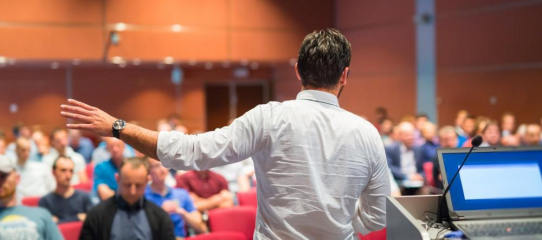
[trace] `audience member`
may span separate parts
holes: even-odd
[[[172,129],[175,129],[177,126],[182,125],[180,115],[176,113],[172,113],[168,115],[167,120],[167,121],[170,125]]]
[[[6,139],[5,135],[1,130],[0,133],[0,155],[5,155],[6,151]]]
[[[30,155],[30,141],[25,138],[20,138],[15,141],[17,159],[16,169],[20,177],[19,183],[17,187],[18,196],[20,200],[25,197],[41,197],[49,193],[55,189],[55,182],[51,172],[51,168],[44,163],[33,161],[29,161]]]
[[[86,173],[86,165],[84,157],[80,154],[76,152],[70,147],[68,145],[68,134],[67,130],[63,129],[54,129],[50,135],[51,144],[55,151],[51,151],[48,155],[43,156],[43,163],[47,164],[50,167],[52,167],[57,158],[61,156],[69,158],[73,161],[74,165],[74,173],[73,177],[71,181],[72,185],[76,185],[80,183],[85,183],[88,181],[88,177]]]
[[[459,110],[456,116],[455,123],[455,129],[458,136],[462,136],[465,135],[465,134],[462,127],[461,126],[469,114],[468,113],[466,110]]]
[[[190,196],[194,202],[195,207],[200,211],[216,208],[224,208],[233,206],[233,199],[228,187],[228,183],[225,178],[218,174],[208,170],[198,171],[193,170],[181,175],[177,178],[177,187],[185,189],[189,192]]]
[[[92,154],[94,150],[94,145],[92,142],[92,140],[83,136],[82,135],[81,131],[79,130],[70,129],[68,132],[69,138],[69,146],[76,152],[80,154],[84,157],[85,161],[87,164],[91,162]]]
[[[95,149],[92,155],[92,163],[96,166],[111,159],[111,154],[108,150],[107,145],[107,139],[103,137],[103,141],[99,143],[97,147]],[[137,156],[135,150],[127,145],[125,145],[123,152],[124,159],[125,158],[129,158]]]
[[[379,132],[383,142],[384,142],[384,145],[391,145],[393,140],[392,140],[390,136],[392,133],[394,125],[393,126],[393,121],[390,119],[384,119],[381,124],[379,130]]]
[[[521,141],[519,136],[515,135],[509,135],[501,138],[501,145],[503,146],[516,147],[521,145]]]
[[[109,160],[96,165],[94,172],[94,181],[93,190],[98,196],[102,200],[107,199],[115,195],[115,191],[116,191],[118,187],[117,182],[114,176],[118,173],[118,168],[122,163],[124,158],[123,154],[125,145],[123,141],[115,138],[106,138],[108,152],[110,152],[111,156]]]
[[[428,161],[433,159],[437,155],[436,150],[438,146],[439,148],[439,140],[437,136],[436,135],[437,129],[436,125],[430,122],[425,122],[421,128],[421,134],[423,138],[424,142],[422,146],[421,147],[424,152],[424,157],[427,159],[422,159],[425,161],[423,162]]]
[[[29,158],[34,159],[37,154],[38,153],[36,144],[34,142],[31,137],[32,137],[32,132],[30,128],[22,123],[19,123],[13,127],[13,134],[15,137],[15,139],[22,138],[26,139],[29,141],[30,145],[30,149]],[[17,143],[13,142],[9,144],[8,144],[5,155],[9,157],[9,158],[13,160],[17,158],[16,149],[16,144]]]
[[[417,114],[415,117],[414,128],[415,126],[414,137],[414,145],[416,146],[420,146],[424,144],[425,142],[425,140],[421,133],[422,129],[427,122],[429,122],[428,116],[425,114]]]
[[[439,137],[440,147],[445,148],[456,148],[458,143],[458,137],[456,133],[456,129],[454,127],[450,126],[444,126],[439,132]],[[433,171],[434,187],[442,189],[443,187],[442,178],[440,174],[440,169],[439,165],[438,158],[436,155],[432,160],[433,164]]]
[[[527,127],[526,132],[524,136],[523,144],[527,146],[540,146],[541,144],[541,126],[537,124],[528,124]]]
[[[44,209],[17,205],[16,194],[17,196],[17,185],[19,180],[19,176],[16,171],[16,164],[5,156],[0,155],[0,239],[5,240],[35,239],[46,240],[58,240],[63,238],[58,229],[57,225],[53,222],[51,214]]]
[[[80,237],[81,240],[108,239],[131,240],[135,239],[146,240],[152,239],[157,240],[175,239],[173,224],[168,214],[161,208],[149,201],[145,200],[144,196],[149,178],[149,168],[148,161],[144,158],[130,158],[123,161],[119,167],[119,171],[115,176],[119,188],[118,194],[102,202],[91,210],[84,222]]]
[[[71,185],[71,180],[74,174],[74,162],[69,158],[61,156],[53,163],[53,174],[56,180],[56,187],[55,191],[41,198],[38,205],[48,210],[53,216],[53,220],[58,223],[62,223],[76,221],[84,221],[86,214],[93,206],[90,197],[87,193],[74,189]]]
[[[376,129],[380,129],[381,125],[384,121],[386,119],[388,119],[388,113],[386,108],[382,107],[377,107],[375,110],[376,119],[375,126],[378,128]]]
[[[398,127],[398,134],[399,142],[393,145],[386,147],[385,151],[388,159],[388,163],[393,175],[396,180],[405,180],[422,181],[424,180],[423,173],[423,162],[424,154],[421,148],[414,146],[414,126],[408,122],[401,122]]]
[[[499,126],[497,122],[490,122],[483,131],[482,133],[483,139],[483,143],[479,146],[482,147],[495,147],[500,146],[501,134],[501,132]]]
[[[503,114],[501,122],[502,134],[502,136],[513,135],[515,130],[516,125],[515,121],[515,117],[512,113],[508,112]]]
[[[459,142],[458,143],[458,147],[464,146],[463,145],[467,142],[469,142],[467,140],[475,136],[474,135],[474,134],[476,119],[473,115],[468,115],[464,120],[462,124],[461,123],[461,128],[462,130],[460,134],[458,131],[458,138]]]
[[[202,217],[195,207],[188,193],[185,189],[179,189],[168,187],[165,183],[166,178],[169,174],[168,169],[162,166],[160,162],[153,159],[149,160],[150,166],[150,174],[152,182],[145,190],[145,198],[158,206],[160,206],[169,214],[174,225],[175,236],[183,238],[187,236],[185,229],[185,222],[197,232],[202,233],[207,232],[206,224],[202,221]]]
[[[490,121],[491,121],[490,119],[483,116],[480,116],[476,118],[475,128],[474,132],[474,136],[477,135],[482,135],[482,132]]]
[[[36,144],[38,153],[37,153],[36,157],[31,160],[35,160],[39,162],[43,162],[43,157],[46,156],[51,153],[52,149],[50,145],[49,138],[45,136],[44,132],[38,131],[34,131],[31,138],[34,142]]]
[[[160,119],[157,123],[157,130],[160,131],[171,131],[173,129],[169,122],[165,119]]]

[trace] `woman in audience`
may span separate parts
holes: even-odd
[[[501,133],[499,125],[497,122],[490,122],[483,131],[482,134],[484,142],[479,146],[484,147],[494,147],[501,146],[500,141],[501,137]]]

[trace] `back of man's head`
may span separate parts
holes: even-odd
[[[320,89],[334,89],[338,84],[341,76],[346,67],[350,66],[351,54],[351,45],[343,35],[336,29],[329,28],[322,30],[315,31],[306,36],[300,48],[297,66],[303,87],[310,87]]]

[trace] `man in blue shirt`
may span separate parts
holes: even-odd
[[[162,166],[161,163],[151,158],[150,163],[150,174],[152,182],[145,190],[145,198],[157,205],[162,207],[171,216],[174,226],[175,236],[183,238],[187,236],[185,229],[185,222],[197,232],[202,233],[207,232],[207,228],[205,224],[202,220],[201,215],[194,206],[194,205],[187,191],[183,189],[176,189],[166,186],[165,181],[166,178],[169,173],[168,169]]]
[[[87,164],[91,162],[91,160],[92,154],[94,150],[94,146],[92,142],[93,141],[88,138],[84,137],[79,130],[76,130],[70,129],[68,133],[69,133],[69,143],[71,148],[75,151],[80,154],[84,157]]]
[[[115,193],[118,187],[117,182],[115,178],[115,174],[118,173],[118,168],[124,159],[123,155],[124,147],[124,142],[115,138],[107,138],[107,148],[111,155],[111,159],[105,162],[99,164],[95,167],[94,174],[94,181],[93,190],[95,194],[97,194],[100,199],[103,200],[107,199],[115,195]]]

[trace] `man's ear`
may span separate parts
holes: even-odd
[[[118,183],[119,181],[119,174],[117,173],[115,173],[115,178]]]
[[[302,81],[301,77],[299,73],[298,66],[297,62],[295,65],[295,70],[297,78],[299,81]]]
[[[340,84],[340,86],[345,86],[347,83],[347,79],[349,75],[349,67],[345,67],[345,68],[342,74],[339,82]]]

